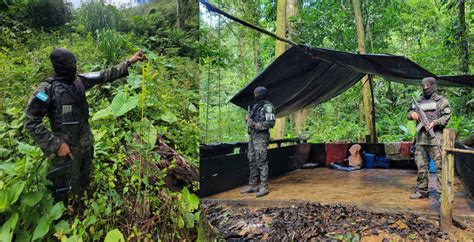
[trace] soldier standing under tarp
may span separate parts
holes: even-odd
[[[423,127],[417,132],[416,139],[415,161],[418,168],[416,192],[410,195],[410,199],[414,199],[427,198],[429,193],[428,189],[429,177],[428,167],[430,158],[434,160],[437,168],[436,174],[437,176],[435,188],[440,193],[440,186],[442,166],[441,157],[436,139],[431,137],[426,129]],[[436,80],[432,77],[427,77],[422,80],[423,95],[418,99],[417,103],[420,108],[426,115],[429,122],[428,127],[434,131],[438,141],[442,144],[442,135],[444,127],[446,126],[451,116],[451,110],[448,100],[444,97],[436,94]],[[420,122],[420,114],[414,111],[413,107],[409,110],[408,119],[413,120],[417,120],[418,125]]]
[[[267,89],[264,87],[257,87],[254,91],[254,96],[257,102],[251,109],[249,114],[246,117],[247,126],[248,126],[249,139],[247,155],[248,155],[250,172],[249,185],[240,192],[245,193],[250,193],[257,192],[256,196],[259,197],[264,196],[268,194],[268,176],[269,170],[267,158],[267,149],[270,139],[269,129],[275,125],[275,121],[274,108],[271,102],[267,100]]]
[[[109,69],[103,71],[76,75],[76,59],[72,52],[63,48],[52,50],[50,57],[55,72],[55,76],[47,79],[38,86],[28,104],[25,117],[25,128],[45,154],[52,157],[52,164],[47,176],[53,183],[51,190],[56,201],[63,201],[66,205],[69,192],[78,195],[82,194],[89,184],[93,155],[93,138],[88,121],[89,115],[89,109],[85,94],[86,90],[97,84],[107,83],[128,75],[128,66],[142,59],[142,51],[138,52],[122,63]],[[46,128],[42,121],[46,115],[50,120],[51,131]]]

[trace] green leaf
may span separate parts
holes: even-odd
[[[176,122],[178,119],[175,114],[170,111],[166,111],[162,116],[161,114],[161,119],[166,122],[171,123],[169,124]]]
[[[8,198],[8,192],[4,190],[0,190],[0,213],[4,212],[9,207]]]
[[[133,109],[137,106],[139,100],[138,96],[129,97],[123,92],[119,92],[115,97],[112,102],[111,107],[112,114],[116,117],[118,117],[124,114]]]
[[[199,211],[194,214],[195,218],[195,221],[198,222],[200,221],[200,211]]]
[[[187,229],[194,227],[194,215],[191,213],[187,212],[184,214],[185,220],[186,228],[189,228]]]
[[[196,107],[193,103],[190,103],[188,107],[188,109],[192,112],[197,112],[198,111]]]
[[[124,242],[125,240],[122,234],[118,229],[114,229],[114,230],[109,231],[106,236],[104,242]]]
[[[32,240],[34,240],[42,238],[48,233],[51,222],[51,221],[46,214],[40,218],[36,227],[33,233],[33,237]]]
[[[28,155],[34,157],[42,156],[41,155],[41,151],[38,147],[34,146],[21,142],[17,142],[18,144],[18,150],[21,154]]]
[[[407,129],[410,134],[414,136],[415,134],[416,136],[416,122],[414,121],[408,121],[407,124]]]
[[[9,188],[8,193],[8,199],[10,203],[10,204],[14,204],[18,199],[18,198],[22,192],[26,183],[25,181],[21,181],[16,183],[15,183]]]
[[[13,235],[13,233],[18,221],[18,214],[16,211],[14,214],[10,216],[8,220],[4,223],[0,230],[1,232],[0,237],[0,241],[2,241],[7,242],[12,241]]]
[[[158,131],[154,126],[150,124],[150,126],[143,128],[143,132],[142,137],[145,142],[150,146],[154,146],[156,142],[157,138]]]
[[[193,211],[197,209],[198,209],[199,205],[199,200],[198,196],[197,196],[194,194],[190,194],[188,203],[188,207],[189,211]]]
[[[81,242],[83,241],[81,237],[78,235],[73,235],[67,239],[67,242]]]
[[[50,217],[52,220],[56,220],[60,218],[65,210],[65,208],[63,202],[59,202],[55,204],[50,211]]]
[[[408,133],[408,129],[404,126],[403,125],[399,125],[399,127],[403,132]]]
[[[0,157],[7,157],[8,155],[11,151],[11,150],[1,147],[0,148]]]
[[[29,193],[25,194],[22,198],[22,203],[30,207],[32,207],[36,205],[41,199],[43,197],[43,193],[40,191],[35,191],[37,192]]]
[[[88,217],[83,221],[84,227],[87,227],[92,225],[96,223],[97,221],[97,217],[94,215],[92,215]]]
[[[112,116],[112,111],[111,106],[109,106],[105,108],[96,112],[93,116],[92,119],[92,121],[94,121],[105,118],[111,116]]]
[[[64,220],[61,220],[60,222],[55,225],[55,231],[58,232],[62,232],[64,234],[69,233],[69,232],[71,229],[70,225],[69,224],[69,223]]]
[[[13,163],[7,162],[9,163],[0,164],[0,170],[2,170],[7,174],[13,176],[16,174],[15,169],[15,164]]]

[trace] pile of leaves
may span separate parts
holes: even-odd
[[[239,238],[260,240],[264,239],[280,241],[319,239],[359,239],[365,236],[384,234],[396,235],[407,239],[447,239],[447,234],[441,231],[437,223],[411,213],[401,213],[395,214],[370,212],[358,209],[354,206],[334,205],[324,205],[317,203],[307,203],[284,207],[270,207],[253,210],[248,208],[227,207],[214,201],[207,200],[202,202],[202,211],[210,227],[220,237],[227,239]]]

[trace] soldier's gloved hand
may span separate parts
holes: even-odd
[[[138,61],[142,61],[144,59],[143,52],[142,50],[141,50],[137,52],[131,57],[127,60],[129,62],[127,63],[133,64],[137,62]]]
[[[66,143],[62,143],[57,151],[57,155],[61,157],[63,157],[67,155],[72,159],[74,159],[69,147],[70,146]]]
[[[247,124],[249,120],[249,115],[248,114],[245,116],[245,120]]]
[[[419,120],[419,114],[416,112],[411,112],[411,114],[410,114],[412,119],[415,120]]]

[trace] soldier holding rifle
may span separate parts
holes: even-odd
[[[416,191],[410,195],[410,199],[416,199],[427,198],[429,193],[428,189],[429,177],[428,167],[430,158],[435,162],[437,170],[436,173],[437,177],[435,187],[436,191],[440,193],[440,186],[442,166],[441,158],[441,153],[442,135],[443,131],[451,117],[451,110],[448,100],[444,97],[436,94],[436,79],[432,77],[427,77],[422,80],[423,95],[419,99],[415,101],[408,114],[408,119],[417,121],[416,148],[415,155],[415,159],[418,169]]]

